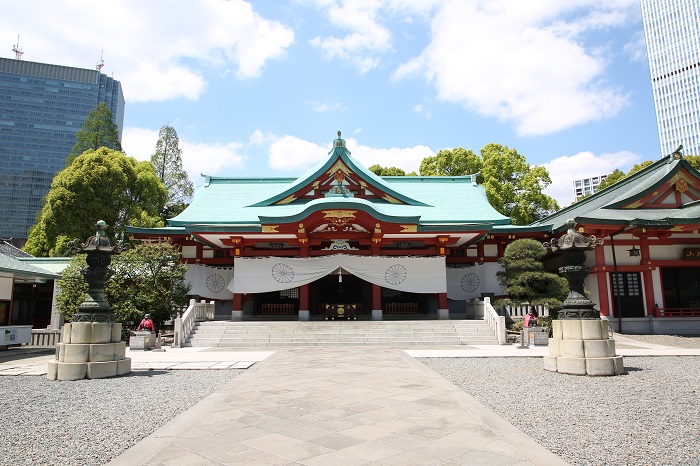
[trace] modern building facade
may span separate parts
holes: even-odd
[[[657,120],[662,155],[670,154],[680,145],[684,145],[684,154],[700,156],[700,0],[641,0],[641,6]]]
[[[42,205],[42,199],[49,189],[53,178],[65,165],[65,161],[76,141],[75,135],[82,127],[89,113],[101,102],[105,102],[112,112],[114,121],[122,132],[125,103],[120,83],[97,70],[76,68],[12,59],[0,58],[0,200],[0,238],[27,239],[29,229],[35,222],[35,218]]]
[[[603,174],[605,175],[601,175],[575,180],[573,183],[573,189],[575,200],[578,201],[582,197],[588,195],[595,194],[598,190],[599,185],[603,180],[607,178],[608,174]]]

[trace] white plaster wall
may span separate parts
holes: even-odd
[[[494,244],[488,244],[484,245],[484,256],[487,257],[497,257],[498,255],[498,246]]]
[[[10,277],[0,277],[0,300],[12,300],[13,283],[13,279]]]
[[[694,245],[683,244],[654,246],[650,244],[649,248],[650,252],[650,256],[651,260],[681,260],[682,258],[683,248],[694,247]]]
[[[196,258],[197,248],[196,246],[182,246],[182,257],[187,259],[188,258]]]

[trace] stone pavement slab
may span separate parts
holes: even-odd
[[[399,349],[380,347],[327,347],[321,348],[283,348],[252,367],[112,461],[111,465],[271,464],[335,465],[470,464],[535,465],[562,465],[566,463],[445,379]]]

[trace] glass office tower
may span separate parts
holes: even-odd
[[[684,147],[683,153],[687,155],[700,155],[700,0],[641,0],[641,5],[656,112],[662,155],[667,155],[673,152],[681,143]]]
[[[35,223],[36,214],[43,207],[42,198],[47,192],[56,173],[65,167],[65,161],[76,141],[75,135],[82,127],[89,113],[101,102],[105,102],[112,112],[114,121],[118,125],[121,140],[125,103],[120,83],[96,70],[75,68],[13,59],[0,58],[0,238],[14,238],[14,243],[22,244],[27,237],[29,228]]]

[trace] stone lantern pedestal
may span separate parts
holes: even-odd
[[[128,374],[131,370],[131,359],[125,357],[126,343],[121,340],[122,323],[81,322],[66,323],[63,328],[62,343],[57,344],[57,359],[48,363],[47,379],[52,380],[78,380],[86,378],[90,379],[111,377]]]
[[[576,375],[605,376],[624,374],[623,357],[616,355],[615,344],[614,340],[609,338],[607,321],[599,319],[563,319],[552,321],[553,327],[553,335],[549,340],[549,355],[544,356],[544,369],[551,371]]]
[[[575,221],[568,220],[568,234],[543,245],[553,252],[561,252],[565,265],[559,269],[559,273],[568,279],[570,291],[562,307],[558,313],[558,319],[552,321],[553,335],[549,340],[549,355],[544,357],[544,370],[576,375],[605,376],[619,375],[624,373],[623,357],[616,355],[614,340],[609,338],[607,321],[600,319],[599,313],[594,307],[594,303],[585,296],[583,283],[590,270],[584,264],[586,257],[585,252],[602,244],[602,240],[592,237],[585,237],[575,231]]]
[[[108,267],[111,261],[111,255],[119,253],[121,248],[112,244],[105,234],[106,222],[100,221],[96,223],[97,234],[91,237],[83,244],[76,240],[70,244],[72,253],[86,253],[88,267],[81,271],[88,284],[88,296],[78,308],[78,312],[73,317],[73,322],[64,325],[62,342],[57,345],[56,360],[48,362],[47,379],[52,380],[73,380],[102,378],[128,374],[131,370],[131,359],[125,357],[126,343],[121,341],[122,323],[116,323],[112,308],[105,298],[104,293],[105,284],[113,272]]]

